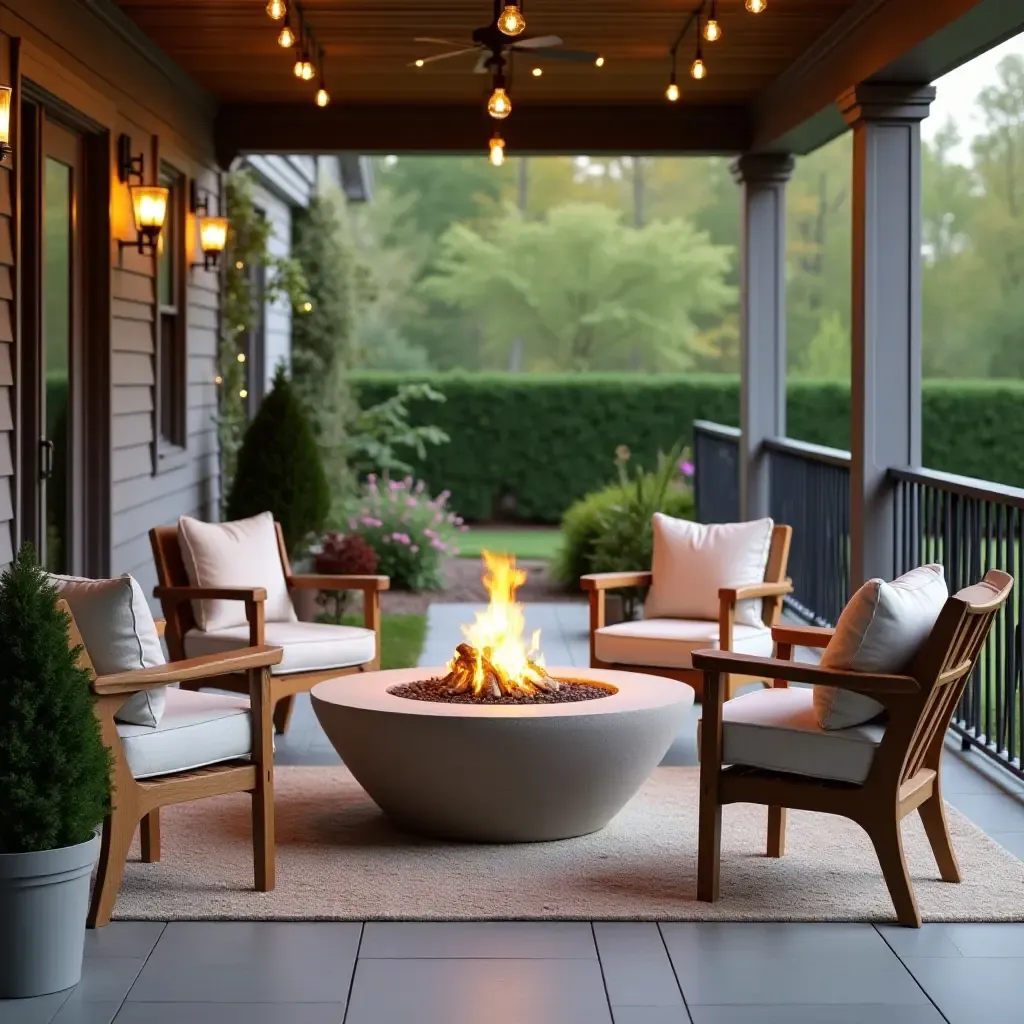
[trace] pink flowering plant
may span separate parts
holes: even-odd
[[[400,481],[369,474],[362,496],[350,506],[347,521],[348,532],[362,537],[376,552],[378,559],[377,571],[390,577],[392,588],[415,591],[440,589],[443,585],[442,566],[445,557],[458,554],[457,535],[467,529],[461,518],[448,508],[449,491],[444,491],[432,498],[422,481],[408,476]]]

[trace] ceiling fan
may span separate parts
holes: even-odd
[[[409,66],[422,67],[428,64],[476,52],[480,54],[473,72],[480,74],[502,70],[508,53],[524,52],[548,58],[597,64],[603,63],[601,55],[591,52],[560,49],[563,41],[560,37],[553,35],[529,37],[511,37],[499,29],[498,22],[502,9],[501,0],[494,0],[494,18],[491,24],[474,30],[469,43],[431,37],[417,37],[414,41],[418,43],[454,47],[454,49],[424,57],[411,62]]]

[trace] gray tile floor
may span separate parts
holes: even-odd
[[[927,925],[918,931],[864,924],[474,922],[470,923],[116,923],[88,935],[83,980],[74,990],[32,1000],[0,1002],[0,1024],[349,1024],[926,1024],[1024,1020],[1024,924]],[[944,768],[946,797],[1009,849],[1024,858],[1024,788],[950,746]],[[573,604],[528,607],[528,625],[544,629],[543,645],[550,665],[586,665],[586,610]],[[321,733],[307,699],[299,703],[289,735],[278,743],[280,764],[333,764],[338,758]],[[444,662],[470,606],[434,605],[423,665]],[[689,732],[676,740],[664,763],[695,764],[695,737]],[[1024,893],[1007,893],[1007,898],[1024,902]]]

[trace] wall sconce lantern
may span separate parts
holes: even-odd
[[[118,139],[118,158],[119,180],[123,183],[128,183],[130,179],[137,179],[136,183],[129,185],[134,220],[137,236],[134,242],[119,241],[119,247],[123,249],[134,244],[141,255],[153,255],[156,251],[157,243],[167,217],[170,190],[164,186],[144,184],[144,157],[142,153],[133,156],[131,152],[131,139],[123,133]]]
[[[197,216],[199,231],[200,245],[203,255],[203,263],[193,263],[193,267],[201,266],[208,271],[218,266],[220,254],[225,250],[228,232],[228,218],[221,216],[212,216],[209,211],[210,201],[208,193],[204,193],[202,200],[194,180],[191,186],[191,206],[193,214]]]
[[[13,90],[11,86],[0,86],[0,163],[13,152],[10,143],[10,115]]]

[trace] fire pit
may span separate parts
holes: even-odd
[[[656,766],[685,722],[695,695],[686,684],[642,674],[584,668],[547,668],[539,651],[539,634],[524,642],[524,614],[514,595],[526,575],[512,560],[486,554],[484,580],[491,602],[464,631],[465,638],[446,667],[405,669],[348,676],[316,685],[310,696],[319,721],[345,764],[383,811],[405,830],[448,839],[493,842],[525,842],[568,838],[599,830],[622,808]]]

